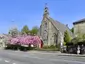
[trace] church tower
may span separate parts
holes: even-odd
[[[47,6],[47,2],[45,5],[44,12],[43,16],[45,17],[49,17],[48,7]]]

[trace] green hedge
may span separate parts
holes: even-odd
[[[52,46],[45,46],[42,48],[36,48],[33,50],[45,51],[59,51],[59,47],[54,45],[50,45]]]

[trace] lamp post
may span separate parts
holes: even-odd
[[[60,41],[59,39],[60,49],[60,51],[63,52],[63,42],[64,42],[62,33],[58,30],[59,37]]]

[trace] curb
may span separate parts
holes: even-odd
[[[58,54],[58,55],[62,53],[58,51],[53,52],[55,51],[48,51],[50,52],[46,51],[28,51],[28,53],[35,53],[46,54]]]
[[[51,53],[62,53],[59,51],[36,51],[34,50],[34,52],[40,52]],[[33,50],[31,51],[32,53],[33,51]],[[28,52],[30,52],[29,50]]]
[[[85,57],[85,53],[84,55],[72,54],[61,54],[57,56],[69,56],[80,57]]]

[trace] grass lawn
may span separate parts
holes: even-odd
[[[59,51],[59,47],[57,47],[52,45],[50,46],[45,46],[42,48],[36,48],[33,50],[45,51]]]

